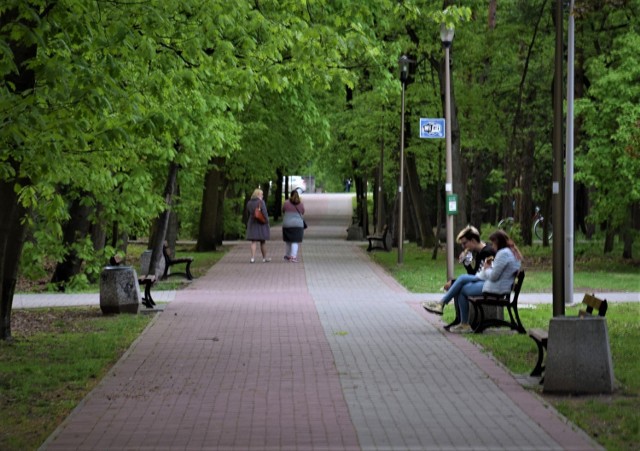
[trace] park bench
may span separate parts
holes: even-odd
[[[542,376],[545,368],[543,364],[545,351],[547,349],[548,341],[548,330],[536,328],[528,330],[528,335],[533,339],[537,346],[538,350],[538,358],[535,367],[529,375],[536,377]],[[592,315],[594,310],[598,310],[598,316],[604,317],[608,307],[606,299],[604,300],[598,298],[592,294],[585,294],[582,302],[586,307],[586,309],[580,310],[578,316],[581,318]]]
[[[144,287],[144,293],[142,297],[142,304],[148,308],[152,308],[156,305],[151,295],[151,288],[158,278],[154,275],[147,274],[138,276],[137,280],[140,287]],[[119,266],[123,264],[124,260],[119,256],[116,255],[110,258],[110,265],[115,266]]]
[[[170,250],[166,242],[165,242],[163,246],[163,254],[165,261],[165,265],[164,272],[162,278],[163,280],[167,278],[172,275],[184,275],[188,280],[192,280],[193,277],[190,271],[190,266],[193,261],[193,257],[173,258],[171,257]],[[185,271],[183,272],[173,273],[169,274],[170,267],[178,264],[185,264]]]
[[[366,237],[369,242],[369,245],[366,252],[370,252],[375,249],[383,249],[386,251],[390,251],[390,243],[388,243],[388,226],[385,224],[380,232]]]
[[[522,269],[516,272],[511,292],[504,294],[483,293],[481,296],[474,296],[467,298],[474,309],[474,320],[472,326],[475,333],[481,333],[486,329],[490,327],[507,327],[521,334],[527,333],[520,319],[518,311],[518,300],[526,272]],[[509,321],[497,318],[487,317],[484,310],[485,306],[493,306],[506,308],[509,316]]]

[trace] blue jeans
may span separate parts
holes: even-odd
[[[480,280],[474,275],[465,274],[457,278],[446,293],[442,298],[440,302],[445,305],[449,303],[452,299],[457,298],[460,293],[466,284],[474,282]]]
[[[456,300],[458,304],[460,312],[460,317],[461,323],[465,324],[469,324],[469,303],[468,298],[474,296],[482,296],[483,290],[484,280],[478,280],[471,282],[464,285],[459,294]]]

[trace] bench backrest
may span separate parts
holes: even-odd
[[[593,314],[593,310],[598,310],[598,316],[605,317],[608,306],[606,299],[598,299],[595,295],[591,294],[585,294],[582,303],[586,306],[586,310],[579,310],[579,316],[582,317]]]
[[[522,287],[525,276],[525,272],[522,268],[516,272],[514,280],[513,289],[512,287],[513,294],[513,298],[511,303],[517,305],[518,298]]]

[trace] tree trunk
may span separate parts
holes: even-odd
[[[19,202],[14,188],[16,183],[23,185],[29,182],[25,180],[17,181],[10,181],[0,180],[0,218],[0,296],[0,340],[11,340],[11,314],[13,297],[18,274],[19,263],[26,233],[26,224],[22,221],[27,212]],[[17,162],[14,167],[18,167]]]
[[[615,233],[616,232],[610,229],[612,228],[608,227],[607,227],[605,232],[605,236],[604,247],[603,251],[605,254],[613,252]]]
[[[433,233],[433,227],[429,215],[428,206],[423,194],[420,184],[416,163],[416,158],[414,153],[408,153],[405,158],[406,162],[407,185],[416,219],[417,232],[419,236],[420,244],[422,248],[430,247],[435,245],[435,237]]]
[[[532,245],[533,239],[532,228],[533,226],[531,205],[533,205],[533,195],[532,191],[534,183],[533,177],[535,173],[531,170],[522,170],[519,183],[521,190],[520,200],[519,204],[521,207],[519,212],[518,221],[521,225],[521,237],[525,245]],[[531,136],[521,144],[522,149],[520,165],[521,168],[533,168],[534,164],[535,144],[535,136]],[[531,135],[535,133],[531,131]]]
[[[166,208],[157,219],[152,239],[150,245],[152,251],[149,264],[148,274],[157,276],[156,271],[157,265],[162,257],[162,250],[169,223],[169,218],[173,194],[175,193],[177,178],[179,167],[177,163],[171,162],[169,166],[168,176],[164,191],[164,196]]]
[[[278,168],[276,171],[275,196],[274,201],[274,207],[273,218],[276,222],[281,217],[283,204],[282,200],[283,196],[283,189],[282,182],[284,174],[282,169]]]
[[[76,244],[83,240],[90,234],[91,224],[89,217],[93,211],[92,207],[81,204],[82,198],[77,198],[72,200],[69,210],[70,219],[66,223],[63,228],[63,244],[67,251],[63,260],[57,264],[50,283],[57,285],[58,291],[65,291],[65,284],[69,282],[72,277],[80,273],[82,266],[83,260],[78,254],[75,248]]]
[[[203,191],[199,229],[196,247],[197,252],[215,251],[217,243],[217,231],[219,208],[219,197],[223,196],[222,187],[223,170],[225,162],[225,157],[213,157],[209,163],[209,169],[205,176],[204,190]]]

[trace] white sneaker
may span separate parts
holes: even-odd
[[[473,330],[469,324],[466,324],[462,323],[457,325],[450,328],[449,331],[450,332],[458,334],[464,334],[473,333]]]
[[[429,312],[434,314],[441,315],[443,314],[444,306],[445,305],[440,302],[436,301],[427,301],[422,303],[423,308]]]
[[[271,262],[271,258],[263,258],[263,263]]]

